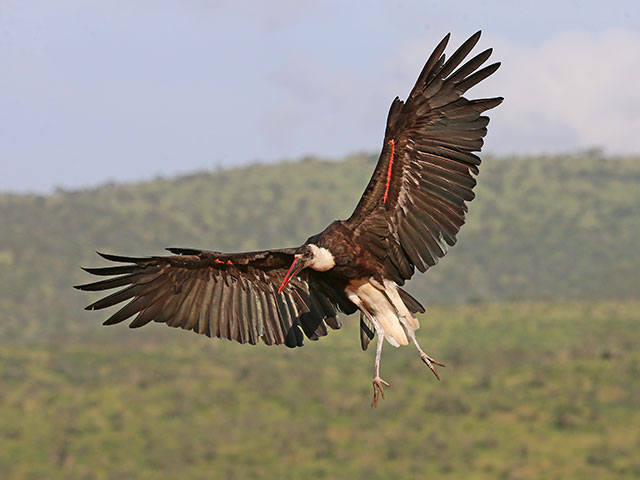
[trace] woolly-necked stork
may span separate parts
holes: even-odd
[[[465,219],[466,203],[474,198],[473,190],[480,160],[473,152],[481,150],[489,119],[481,113],[500,105],[502,97],[469,100],[463,96],[466,91],[495,72],[499,63],[480,68],[493,52],[489,48],[460,66],[481,37],[479,31],[460,46],[447,61],[444,54],[450,35],[445,36],[430,56],[406,101],[395,98],[390,106],[382,151],[372,176],[355,210],[348,219],[334,221],[322,232],[311,237],[301,247],[243,253],[223,253],[196,249],[168,248],[175,255],[138,258],[101,254],[105,259],[124,264],[102,268],[85,268],[88,273],[111,278],[75,287],[81,290],[94,291],[122,288],[88,306],[87,310],[98,310],[130,300],[105,321],[105,325],[117,324],[135,315],[129,327],[136,328],[153,321],[215,337],[255,344],[261,339],[267,345],[284,344],[290,347],[302,346],[304,334],[312,341],[327,334],[327,326],[337,330],[341,325],[336,316],[338,311],[348,314],[360,311],[361,345],[364,350],[377,334],[372,406],[376,405],[386,383],[380,377],[380,358],[384,340],[396,347],[413,342],[425,364],[439,378],[434,365],[443,366],[424,352],[414,336],[419,324],[415,314],[425,312],[422,305],[401,288],[417,269],[422,272],[433,266],[456,241],[456,236]]]

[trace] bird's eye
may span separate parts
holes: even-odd
[[[310,255],[309,251],[308,253],[307,251],[304,256],[307,257],[311,256]]]

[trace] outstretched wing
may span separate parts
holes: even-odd
[[[350,313],[356,308],[329,280],[316,272],[301,272],[281,294],[277,294],[278,287],[294,257],[294,249],[229,254],[191,249],[168,249],[178,255],[134,258],[99,253],[104,259],[125,264],[100,268],[84,268],[88,273],[111,278],[74,287],[86,291],[119,290],[87,306],[86,310],[98,310],[129,301],[106,320],[105,325],[116,324],[135,316],[129,326],[134,329],[153,321],[215,337],[255,344],[261,338],[265,344],[285,344],[291,347],[303,345],[303,332],[312,341],[327,334],[327,325],[334,329],[341,328],[335,314],[339,308]]]
[[[437,262],[456,241],[456,236],[465,219],[466,203],[474,198],[473,190],[480,160],[473,152],[481,149],[489,120],[482,112],[500,105],[502,97],[484,99],[468,100],[463,95],[467,90],[495,72],[500,64],[496,63],[480,69],[492,53],[491,49],[485,50],[458,68],[480,38],[480,31],[471,37],[446,61],[443,53],[449,39],[449,34],[439,44],[429,58],[406,102],[396,99],[392,103],[388,117],[383,148],[375,170],[357,207],[345,224],[362,239],[362,245],[383,263],[390,277],[400,285],[414,274],[414,267],[423,272]]]

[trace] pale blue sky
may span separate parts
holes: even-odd
[[[484,32],[478,49],[494,46],[494,58],[504,66],[471,95],[505,95],[505,103],[493,113],[485,150],[493,153],[566,151],[597,146],[621,153],[640,152],[640,1],[566,2],[431,1],[419,0],[367,2],[272,0],[268,1],[134,0],[93,1],[89,0],[1,0],[0,11],[0,191],[50,191],[53,187],[78,188],[111,181],[131,181],[257,161],[274,161],[306,155],[337,156],[380,147],[388,106],[395,95],[405,97],[431,50],[443,35],[451,31],[453,48],[479,28]]]

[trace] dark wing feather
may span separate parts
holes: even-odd
[[[278,287],[294,258],[294,249],[229,254],[191,249],[170,248],[174,256],[126,257],[99,253],[104,259],[125,264],[116,266],[84,269],[89,273],[110,278],[74,287],[86,291],[118,290],[87,306],[87,310],[97,310],[121,304],[121,308],[111,315],[103,324],[112,325],[134,317],[129,326],[135,329],[153,321],[189,330],[212,337],[224,338],[242,343],[256,344],[261,337],[265,344],[285,344],[290,347],[303,345],[303,332],[312,341],[327,334],[327,327],[341,328],[335,317],[338,310],[355,311],[355,306],[334,286],[329,283],[331,279],[316,272],[302,271],[281,294],[277,294]]]
[[[363,246],[384,266],[388,275],[399,284],[412,276],[415,268],[423,272],[437,262],[456,241],[456,237],[464,221],[468,202],[474,198],[473,190],[480,160],[473,152],[481,150],[489,119],[481,113],[500,104],[503,98],[468,100],[463,95],[467,90],[495,72],[499,63],[480,68],[492,54],[491,48],[462,63],[479,40],[480,31],[470,37],[446,62],[444,54],[450,35],[444,38],[430,56],[406,102],[396,99],[392,103],[388,116],[383,147],[378,163],[361,199],[351,217],[344,222],[362,241]]]

